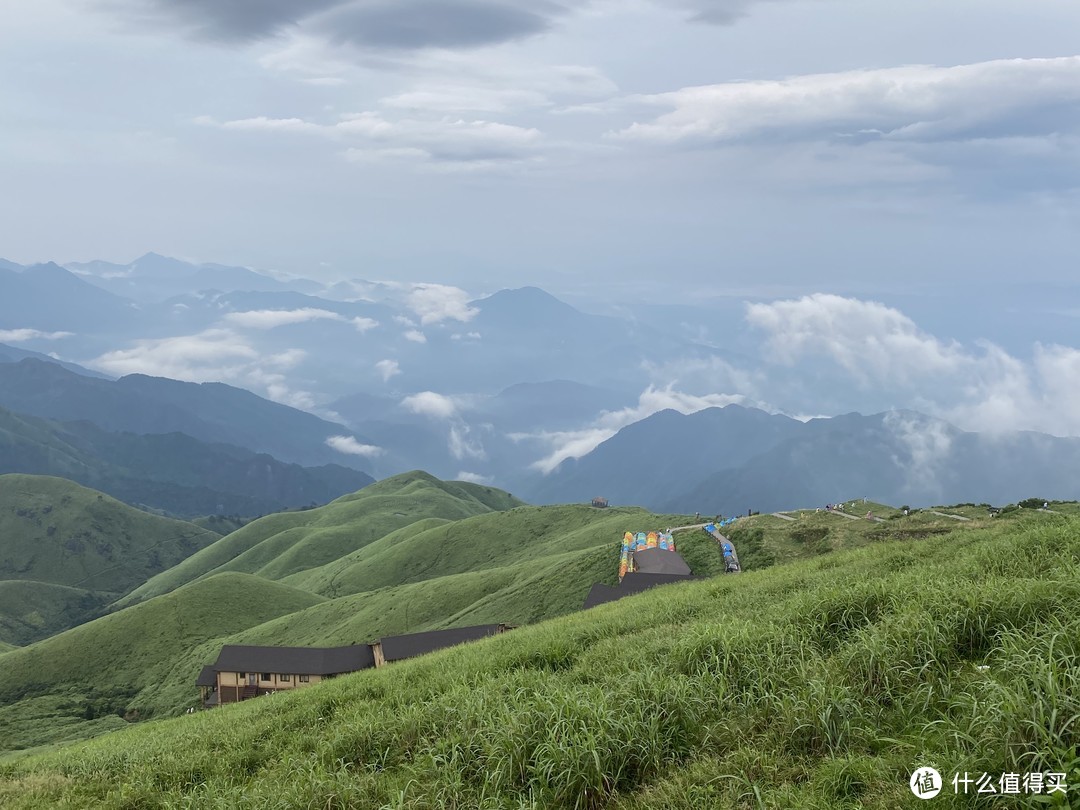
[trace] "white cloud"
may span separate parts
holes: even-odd
[[[448,419],[454,417],[458,411],[457,403],[451,397],[430,391],[424,391],[404,398],[400,404],[404,408],[414,414],[424,415],[439,419]]]
[[[259,391],[272,400],[294,407],[310,410],[316,406],[316,397],[309,392],[295,389],[283,373],[294,367],[306,357],[306,352],[296,348],[269,355],[262,355],[242,336],[228,329],[214,328],[193,335],[135,341],[131,347],[107,352],[86,365],[119,376],[138,373],[200,383],[221,381]]]
[[[463,423],[451,425],[448,435],[448,448],[452,456],[459,461],[465,459],[484,460],[487,456],[481,443],[471,437],[471,429]]]
[[[384,359],[375,363],[375,369],[379,372],[382,377],[384,382],[388,382],[393,377],[402,373],[398,361],[390,359]]]
[[[685,88],[673,92],[629,98],[625,102],[668,107],[672,110],[646,123],[638,122],[612,135],[620,138],[662,142],[729,142],[767,135],[788,140],[845,138],[854,143],[867,140],[932,141],[957,138],[1029,134],[1033,130],[1050,135],[1062,127],[1075,128],[1074,105],[1080,101],[1080,55],[1056,58],[999,60],[947,67],[921,65],[796,76],[779,80],[734,82]]]
[[[118,375],[140,373],[197,382],[214,381],[238,375],[258,358],[258,352],[237,334],[227,329],[211,329],[194,335],[157,339],[136,340],[131,348],[111,351],[99,356],[92,364],[97,368]]]
[[[377,446],[373,445],[361,444],[355,437],[344,435],[328,437],[325,441],[326,445],[333,449],[345,454],[359,456],[367,458],[372,458],[382,454],[384,450]]]
[[[35,329],[23,328],[18,329],[6,330],[0,330],[0,342],[5,343],[12,343],[23,342],[33,340],[55,340],[73,336],[75,333],[65,331],[47,332]]]
[[[292,310],[255,310],[229,313],[224,317],[228,323],[243,327],[259,329],[271,329],[286,325],[322,319],[339,321],[345,320],[343,316],[331,311],[311,307]]]
[[[393,318],[394,322],[400,325],[408,327],[416,327],[417,323],[411,319],[406,316],[400,315],[394,315]]]
[[[1036,344],[1028,362],[985,340],[971,348],[954,341],[943,341],[919,329],[908,316],[883,304],[830,295],[817,294],[799,299],[747,305],[747,322],[765,332],[765,362],[785,368],[785,375],[797,375],[803,364],[821,358],[831,361],[864,389],[947,420],[967,430],[990,432],[1031,429],[1061,435],[1080,435],[1080,412],[1074,407],[1080,390],[1080,350],[1068,346]],[[916,446],[912,451],[915,456],[925,451]]]
[[[381,99],[380,104],[387,107],[431,112],[458,113],[465,111],[484,112],[500,112],[510,109],[545,106],[551,103],[546,96],[536,91],[514,87],[487,87],[465,84],[434,83],[420,86],[399,94]]]
[[[619,410],[603,412],[593,425],[574,431],[543,432],[534,434],[515,434],[509,437],[516,440],[529,439],[539,439],[552,448],[549,454],[530,465],[546,475],[567,459],[585,456],[624,427],[665,409],[671,409],[687,414],[712,407],[720,407],[746,401],[742,395],[714,394],[699,396],[675,390],[671,385],[661,389],[651,385],[639,396],[637,405]]]
[[[818,293],[798,299],[746,305],[746,321],[767,333],[767,357],[773,362],[791,366],[805,355],[822,354],[830,357],[864,385],[905,382],[916,378],[953,373],[968,359],[965,350],[958,343],[944,343],[920,330],[912,320],[899,311],[879,303],[827,294]]]
[[[437,119],[389,118],[376,111],[344,114],[337,122],[325,124],[294,117],[274,118],[263,116],[221,122],[206,116],[197,117],[196,123],[228,130],[300,133],[317,135],[346,144],[345,157],[353,161],[406,159],[415,162],[474,164],[481,167],[518,162],[536,157],[542,134],[538,129],[479,119],[466,119],[449,116]]]
[[[354,317],[350,321],[356,329],[359,332],[363,333],[372,329],[379,325],[379,321],[366,317]]]
[[[414,330],[409,330],[404,333],[404,338],[409,341],[421,344],[425,344],[428,341],[425,335],[421,330],[412,329]]]
[[[891,411],[885,415],[884,424],[909,452],[906,458],[893,457],[892,461],[906,475],[905,488],[923,493],[929,491],[943,492],[938,476],[941,464],[948,460],[953,441],[954,428],[942,421],[911,412]]]
[[[455,480],[484,485],[491,485],[493,482],[493,478],[479,474],[466,471],[461,471],[456,475]]]
[[[469,321],[478,314],[479,310],[469,307],[469,295],[463,290],[454,286],[426,283],[416,283],[407,297],[408,307],[419,317],[421,325],[429,325],[446,320]]]

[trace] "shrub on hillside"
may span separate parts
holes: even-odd
[[[793,541],[805,547],[814,554],[823,554],[832,550],[831,544],[828,539],[829,535],[829,529],[824,527],[801,527],[790,531],[789,536]]]
[[[737,550],[743,571],[764,568],[771,566],[776,562],[775,554],[764,545],[765,531],[761,528],[740,528],[736,527],[727,535]]]

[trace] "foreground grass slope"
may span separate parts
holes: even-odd
[[[1080,799],[1080,520],[1034,515],[992,527],[869,546],[794,565],[669,587],[452,650],[286,694],[116,733],[51,754],[0,766],[0,805],[13,808],[150,807],[646,808],[757,807],[809,808],[922,806],[907,786],[916,765],[933,764],[944,773],[1066,771],[1073,803]],[[938,807],[1023,807],[1030,797],[952,797],[951,787],[934,802]]]
[[[94,702],[108,696],[108,711],[116,710],[134,720],[158,708],[140,694],[176,677],[175,670],[181,653],[211,638],[221,637],[321,602],[323,598],[248,575],[227,572],[190,585],[160,598],[104,617],[32,645],[4,653],[0,671],[0,715],[7,721],[0,724],[0,750],[12,750],[56,739],[57,723],[63,735],[74,733],[68,726],[80,719],[94,719]],[[199,668],[185,674],[189,691]]]
[[[270,515],[243,526],[166,572],[149,580],[119,604],[128,604],[162,594],[213,572],[232,571],[254,574],[270,579],[278,579],[329,563],[397,530],[423,519],[436,518],[455,520],[519,505],[519,501],[496,489],[460,482],[441,481],[423,472],[412,472],[389,478],[315,509]]]

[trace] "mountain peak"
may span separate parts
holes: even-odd
[[[471,303],[482,311],[479,322],[509,326],[523,323],[556,322],[581,318],[584,313],[536,286],[501,290],[486,298]]]

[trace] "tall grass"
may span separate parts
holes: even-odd
[[[919,764],[935,764],[943,774],[1066,771],[1074,806],[1080,795],[1080,521],[1040,527],[1005,526],[832,554],[812,562],[662,589],[416,660],[207,713],[132,729],[36,758],[0,766],[0,806],[13,807],[580,808],[890,808],[921,805],[907,787],[908,776]],[[942,793],[933,807],[1024,807],[1031,796],[955,797]]]

